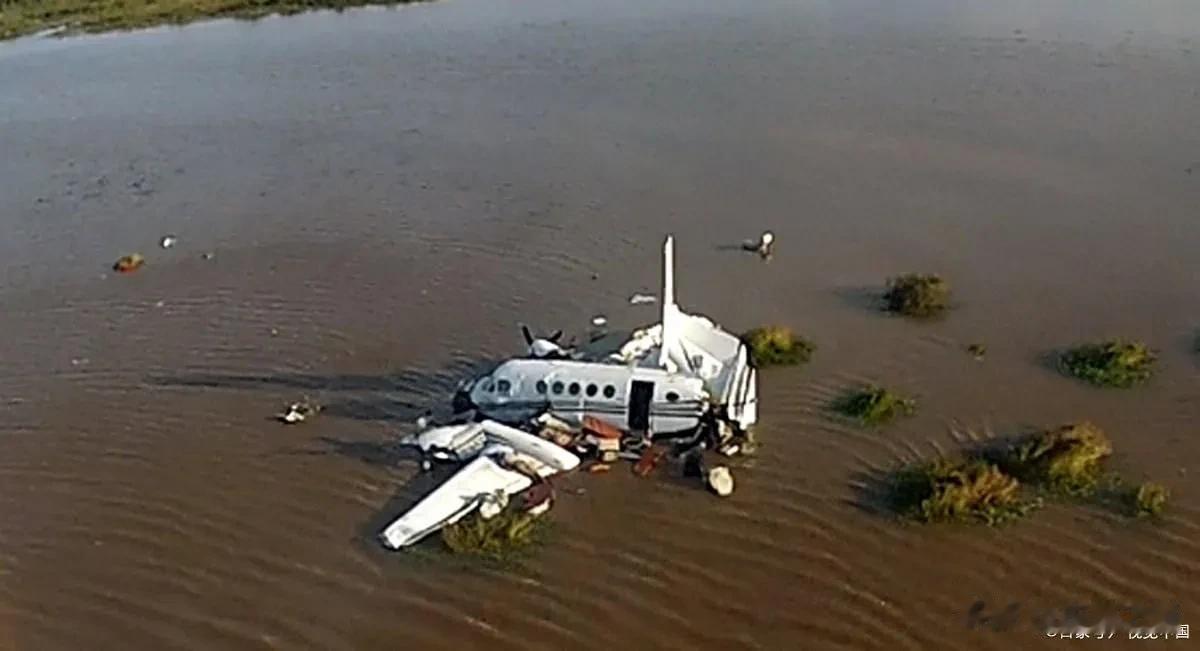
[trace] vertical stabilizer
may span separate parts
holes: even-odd
[[[658,359],[659,366],[666,366],[669,352],[675,345],[675,339],[677,335],[673,315],[676,310],[675,305],[673,262],[673,236],[667,236],[663,251],[663,280],[661,314],[662,340]]]

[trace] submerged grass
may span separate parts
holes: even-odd
[[[892,506],[902,516],[924,523],[982,523],[990,525],[1000,524],[1021,516],[1038,506],[1038,502],[1023,499],[1020,492],[1020,481],[1002,472],[996,465],[976,459],[955,461],[941,460],[906,467],[895,475],[892,490]]]
[[[969,450],[960,461],[941,460],[912,464],[893,474],[888,489],[892,507],[899,515],[922,522],[975,522],[998,524],[1027,513],[1042,504],[1042,495],[1075,499],[1086,498],[1089,503],[1143,518],[1161,516],[1171,495],[1165,486],[1151,481],[1129,487],[1114,473],[1105,473],[1104,464],[1113,452],[1111,442],[1099,427],[1086,421],[1044,430],[998,446],[994,444]]]
[[[1068,350],[1061,355],[1059,362],[1062,372],[1098,386],[1121,388],[1128,388],[1145,382],[1152,374],[1156,356],[1144,343],[1115,339],[1084,344]]]
[[[528,514],[515,507],[509,507],[489,519],[484,519],[476,512],[457,522],[442,529],[442,540],[448,550],[457,555],[475,557],[490,561],[506,562],[515,560],[541,541],[545,533],[546,518]]]
[[[914,317],[930,317],[943,313],[949,306],[950,286],[940,275],[911,273],[889,279],[884,297],[884,308],[888,311]]]
[[[745,332],[743,338],[748,347],[751,358],[755,366],[761,367],[779,365],[795,365],[809,362],[816,348],[814,343],[793,333],[791,329],[781,326],[764,326]]]
[[[274,14],[290,14],[319,9],[340,10],[359,6],[404,4],[415,0],[0,0],[0,37],[5,39],[52,29],[63,29],[68,33],[91,32],[138,28],[166,24],[181,24],[201,19],[218,17],[252,19]]]
[[[1132,492],[1134,511],[1138,517],[1160,517],[1165,509],[1170,497],[1170,491],[1161,484],[1153,482],[1144,482]]]
[[[1089,422],[1064,425],[1035,434],[999,452],[994,459],[1004,471],[1028,483],[1037,485],[1056,493],[1074,496],[1086,496],[1092,494],[1100,483],[1103,471],[1103,462],[1113,453],[1111,442],[1100,428]]]
[[[916,410],[916,401],[912,399],[878,386],[868,386],[852,390],[835,400],[831,406],[834,410],[863,424],[872,426],[884,424],[901,415],[913,415]]]

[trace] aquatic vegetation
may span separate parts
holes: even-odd
[[[990,525],[1000,524],[1021,516],[1038,506],[1038,502],[1022,499],[1020,482],[1000,470],[996,465],[977,459],[955,461],[941,460],[908,466],[895,475],[891,493],[893,508],[904,517],[927,523],[982,523]]]
[[[206,18],[233,18],[252,19],[274,14],[290,14],[319,9],[340,10],[357,6],[403,4],[414,0],[4,0],[0,5],[0,38],[9,38],[51,29],[63,29],[67,33],[92,32],[143,27],[165,24],[181,24]]]
[[[1112,453],[1111,442],[1100,428],[1089,422],[1082,422],[1062,426],[1031,435],[1004,450],[994,459],[1004,471],[1028,483],[1038,485],[1063,494],[1080,496],[1092,494],[1102,477],[1102,464]]]
[[[1060,367],[1065,373],[1098,386],[1121,388],[1128,388],[1146,381],[1152,374],[1156,356],[1144,343],[1128,341],[1119,338],[1105,341],[1084,344],[1071,349],[1062,354],[1059,361]]]
[[[916,401],[878,386],[869,386],[852,390],[836,400],[832,406],[834,410],[846,416],[856,419],[865,425],[880,425],[888,422],[901,415],[913,415],[916,410]]]
[[[912,273],[889,279],[887,283],[887,290],[883,296],[885,310],[913,317],[929,317],[942,313],[948,308],[950,289],[948,283],[937,274],[922,274]]]
[[[744,333],[742,337],[748,347],[752,363],[759,367],[778,365],[795,365],[808,362],[816,348],[814,343],[793,333],[791,329],[781,326],[763,326]]]
[[[1170,498],[1170,492],[1164,485],[1153,482],[1144,482],[1132,493],[1135,512],[1139,517],[1156,517],[1161,516]]]
[[[473,556],[493,560],[507,560],[537,543],[545,523],[544,518],[524,512],[515,506],[510,506],[492,517],[485,520],[477,511],[456,523],[442,529],[442,539],[447,549],[456,554]]]

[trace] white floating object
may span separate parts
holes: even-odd
[[[294,405],[293,407],[280,417],[283,422],[290,424],[292,424],[306,420],[306,415],[298,410]]]
[[[606,317],[602,315],[598,315],[593,317],[591,321],[592,325],[596,327],[601,327],[605,326],[608,322]]]
[[[490,495],[481,497],[479,511],[481,517],[486,520],[490,519],[498,515],[507,507],[509,500],[508,493],[503,490],[498,490]]]
[[[160,246],[164,249],[171,248],[176,243],[178,238],[173,235],[167,235],[162,238],[160,242]]]
[[[647,294],[635,293],[629,298],[629,303],[634,305],[645,304],[657,303],[657,297],[653,295]]]
[[[710,489],[719,496],[725,497],[733,493],[734,483],[732,475],[729,469],[724,466],[718,466],[711,469],[707,474],[707,483]]]

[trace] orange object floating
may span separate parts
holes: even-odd
[[[121,273],[132,273],[144,265],[145,261],[144,257],[140,254],[134,253],[134,254],[123,256],[114,263],[113,267],[114,271]]]

